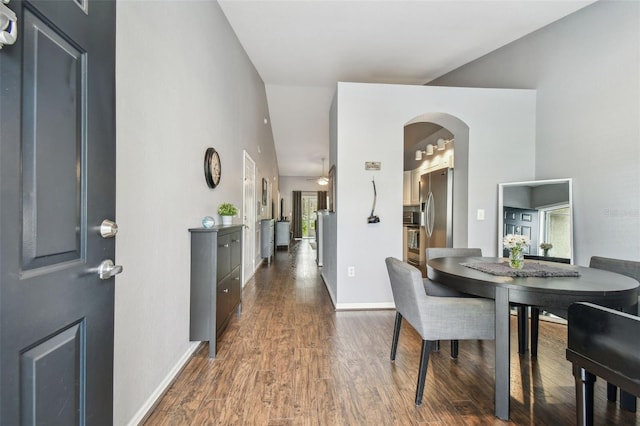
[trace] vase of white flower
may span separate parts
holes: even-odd
[[[510,250],[509,259],[509,266],[514,269],[521,269],[524,265],[524,255],[522,251],[522,248],[515,247]]]
[[[543,256],[547,257],[550,249],[554,247],[553,246],[552,244],[547,242],[544,242],[540,244],[540,247],[543,251]]]
[[[509,257],[509,266],[514,269],[522,269],[524,265],[524,249],[528,246],[530,242],[529,238],[523,235],[508,234],[504,237],[503,242],[504,247],[510,250]]]

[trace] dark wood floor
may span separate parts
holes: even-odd
[[[517,354],[516,335],[512,332],[511,379],[511,422],[505,422],[494,417],[494,350],[492,341],[461,341],[458,360],[450,359],[447,341],[431,356],[423,403],[419,408],[413,405],[421,340],[409,325],[403,326],[396,363],[390,363],[389,356],[395,312],[391,310],[335,312],[314,261],[315,252],[304,240],[289,251],[279,250],[272,265],[263,265],[244,289],[242,315],[233,318],[225,333],[218,341],[218,354],[215,360],[208,359],[206,346],[201,348],[185,368],[148,418],[145,425],[495,425],[575,425],[574,383],[570,364],[565,360],[566,326],[541,321],[539,356],[535,359]],[[616,404],[607,402],[605,384],[599,379],[596,384],[595,424],[639,425],[636,414],[620,410]]]

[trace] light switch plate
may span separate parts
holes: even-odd
[[[482,221],[485,220],[485,210],[483,209],[478,209],[477,212],[477,219],[478,221]]]

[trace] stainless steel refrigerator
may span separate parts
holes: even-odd
[[[431,247],[453,247],[453,168],[448,168],[435,171],[422,175],[420,181],[420,206],[421,212],[420,245],[421,249],[420,258],[420,263],[423,276],[426,276],[426,260],[425,249]]]

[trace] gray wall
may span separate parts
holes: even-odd
[[[335,266],[335,281],[326,283],[331,292],[335,289],[336,309],[372,309],[393,307],[393,300],[384,261],[387,256],[402,258],[402,214],[404,151],[404,127],[411,122],[425,121],[438,124],[449,129],[456,139],[455,157],[453,246],[480,247],[488,256],[497,252],[497,184],[506,181],[532,180],[535,170],[535,90],[484,89],[353,83],[339,82],[332,117],[331,159],[336,158],[337,185],[336,236],[335,249],[329,247],[324,257],[328,264]],[[376,215],[381,219],[379,223],[371,224],[367,222],[373,199],[373,178],[377,189]],[[364,166],[366,161],[381,161],[380,171],[367,171]],[[476,220],[479,208],[485,211],[487,220]],[[325,281],[332,280],[331,276],[323,271]],[[355,269],[355,276],[347,274],[350,267]],[[335,125],[335,144],[332,139]]]
[[[586,265],[593,254],[635,260],[640,258],[640,1],[607,1],[603,0],[485,56],[433,81],[430,85],[473,87],[526,88],[537,89],[536,160],[536,179],[573,177],[575,247],[576,263]]]
[[[216,214],[218,205],[227,201],[241,207],[243,194],[243,150],[247,150],[260,170],[255,178],[259,189],[262,177],[274,182],[273,193],[277,194],[278,169],[270,126],[263,121],[269,117],[264,85],[227,22],[217,2],[118,1],[117,16],[117,219],[120,230],[117,237],[116,261],[124,266],[124,272],[116,278],[115,322],[114,425],[137,424],[186,361],[194,347],[189,341],[189,300],[190,244],[188,228],[201,226],[202,216]],[[206,186],[203,173],[204,150],[210,146],[219,150],[222,162],[221,184],[213,190]]]
[[[503,202],[504,206],[529,209],[534,209],[545,206],[564,203],[568,203],[570,197],[569,186],[566,182],[562,184],[550,184],[533,187],[524,185],[520,186],[507,186],[503,188]]]

